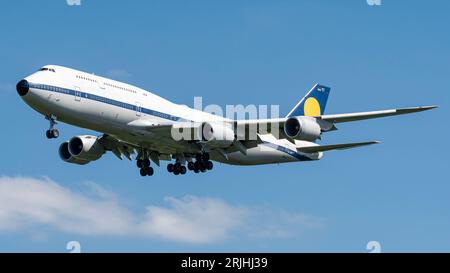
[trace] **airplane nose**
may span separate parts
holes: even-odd
[[[22,80],[18,82],[16,86],[17,91],[20,96],[23,96],[27,94],[29,90],[29,84],[27,80]]]

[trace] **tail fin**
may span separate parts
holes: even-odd
[[[289,113],[286,117],[299,116],[319,116],[324,114],[325,109],[327,101],[331,88],[317,84],[316,84],[298,103]]]

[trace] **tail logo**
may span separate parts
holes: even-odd
[[[307,116],[320,116],[321,114],[320,105],[318,101],[314,97],[310,97],[305,101],[304,106],[304,115]]]

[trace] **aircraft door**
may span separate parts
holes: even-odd
[[[74,87],[75,93],[75,101],[81,101],[81,88],[77,86]]]
[[[136,102],[135,106],[136,116],[140,117],[141,115],[141,110],[142,110],[139,102]]]

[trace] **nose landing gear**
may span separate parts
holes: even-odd
[[[51,116],[46,116],[46,119],[49,120],[50,126],[48,130],[46,132],[46,136],[48,139],[52,139],[60,137],[59,136],[59,132],[56,128],[55,130],[54,127],[57,123],[56,121],[56,117],[53,115],[49,115]]]

